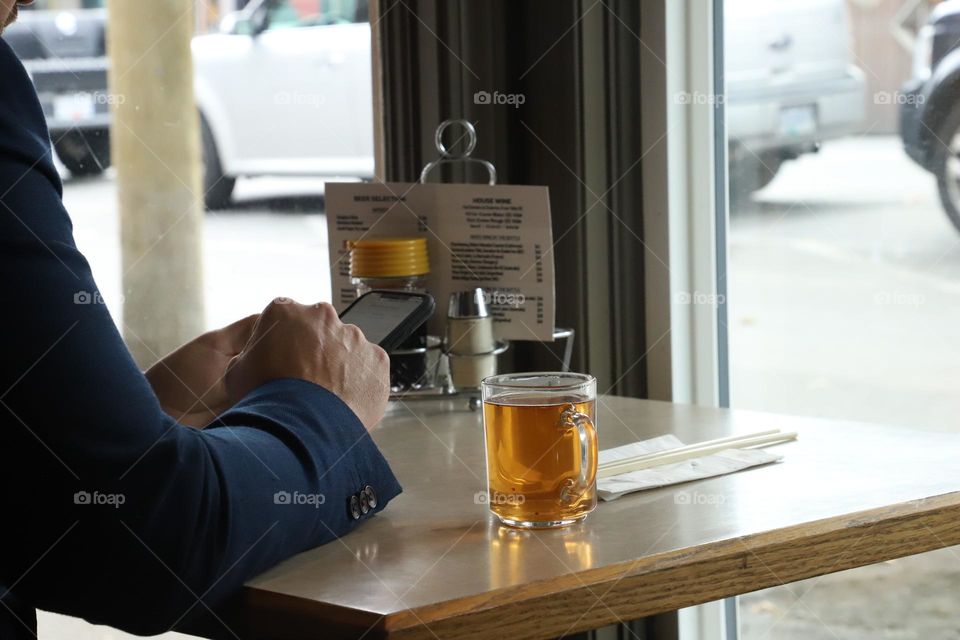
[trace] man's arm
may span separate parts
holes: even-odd
[[[156,633],[206,610],[254,575],[297,552],[345,534],[400,492],[400,486],[354,411],[330,391],[312,382],[281,377],[243,389],[243,398],[211,428],[201,431],[181,426],[163,413],[151,388],[131,358],[99,296],[88,265],[74,244],[70,221],[64,210],[41,115],[28,78],[5,43],[0,42],[0,207],[0,273],[6,307],[0,317],[0,473],[3,543],[0,547],[0,583],[33,605],[142,633]],[[376,498],[364,495],[367,514],[353,518],[350,501],[369,485]],[[240,371],[250,386],[252,364]]]

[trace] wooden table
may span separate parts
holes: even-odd
[[[406,490],[387,510],[346,538],[299,555],[249,583],[244,599],[245,636],[271,638],[494,638],[498,639],[551,638],[829,573],[960,543],[960,436],[750,412],[707,409],[657,402],[608,397],[600,399],[598,424],[602,449],[671,432],[687,443],[773,428],[799,431],[800,441],[777,447],[785,461],[723,477],[629,495],[599,507],[584,523],[562,530],[520,531],[500,526],[476,497],[484,492],[484,461],[481,416],[466,409],[465,400],[408,402],[394,406],[374,435]]]

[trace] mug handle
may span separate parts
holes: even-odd
[[[577,480],[567,479],[561,492],[561,501],[566,502],[573,502],[591,488],[596,481],[597,469],[597,456],[591,454],[597,451],[598,439],[596,428],[592,420],[588,415],[578,411],[575,405],[571,404],[562,412],[558,426],[562,430],[577,429],[580,455],[579,476]]]

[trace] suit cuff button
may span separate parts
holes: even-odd
[[[378,504],[377,496],[372,486],[367,484],[363,489],[361,493],[364,499],[364,502],[368,505],[371,510],[376,508]]]
[[[361,511],[361,504],[358,495],[355,494],[350,496],[348,506],[348,510],[350,515],[353,520],[359,520],[362,514]]]

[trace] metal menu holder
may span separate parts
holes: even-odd
[[[421,171],[420,184],[426,184],[429,175],[432,170],[440,165],[460,162],[481,164],[487,171],[489,178],[488,185],[493,186],[497,184],[497,174],[495,166],[490,161],[471,157],[477,142],[476,130],[472,123],[464,119],[445,120],[436,129],[434,139],[435,145],[440,157],[426,164]],[[467,141],[463,151],[459,154],[455,153],[446,147],[442,139],[443,133],[452,125],[459,125],[463,127]],[[464,137],[462,136],[454,144]]]
[[[472,156],[477,144],[477,135],[475,127],[470,121],[463,119],[448,119],[440,123],[435,132],[434,141],[438,157],[425,165],[421,171],[419,183],[426,185],[431,172],[444,164],[465,163],[473,163],[482,166],[488,174],[488,183],[491,187],[497,184],[497,173],[495,165],[489,161]],[[432,389],[395,393],[396,398],[419,397],[440,397],[457,393],[457,389],[453,385],[448,372],[442,374],[443,361],[453,357],[448,348],[447,338],[445,336],[441,344],[443,357],[437,359],[433,373],[435,380],[446,379],[445,383]],[[565,341],[560,369],[565,372],[569,371],[572,357],[574,330],[569,328],[555,328],[553,334],[554,341],[561,340]],[[444,132],[458,124],[464,132],[451,146],[466,138],[462,151],[457,152],[446,146],[443,140]],[[498,356],[509,349],[509,340],[496,340],[495,348],[487,354],[473,354],[478,356],[485,355]],[[477,390],[469,389],[469,406],[475,409],[479,407],[479,398]],[[443,310],[446,301],[438,301],[438,308]]]
[[[439,157],[427,163],[422,169],[419,182],[425,185],[432,170],[444,164],[463,163],[474,163],[483,166],[488,174],[488,184],[493,187],[497,183],[497,174],[495,166],[489,161],[472,157],[477,143],[476,130],[472,123],[464,119],[449,119],[440,123],[435,132],[434,141]],[[391,398],[409,398],[414,397],[435,398],[458,394],[458,389],[454,386],[449,367],[449,359],[455,356],[449,352],[449,338],[445,335],[437,345],[442,350],[442,357],[438,357],[433,367],[432,375],[437,384],[420,390],[403,391],[393,394]],[[443,133],[453,125],[460,125],[464,130],[464,134],[452,144],[455,145],[466,136],[466,142],[461,153],[454,152],[443,143]],[[509,349],[509,342],[505,340],[497,340],[493,351],[487,355],[498,356]],[[476,409],[479,405],[479,397],[470,397],[469,406]],[[438,309],[445,309],[445,301],[438,301]]]

